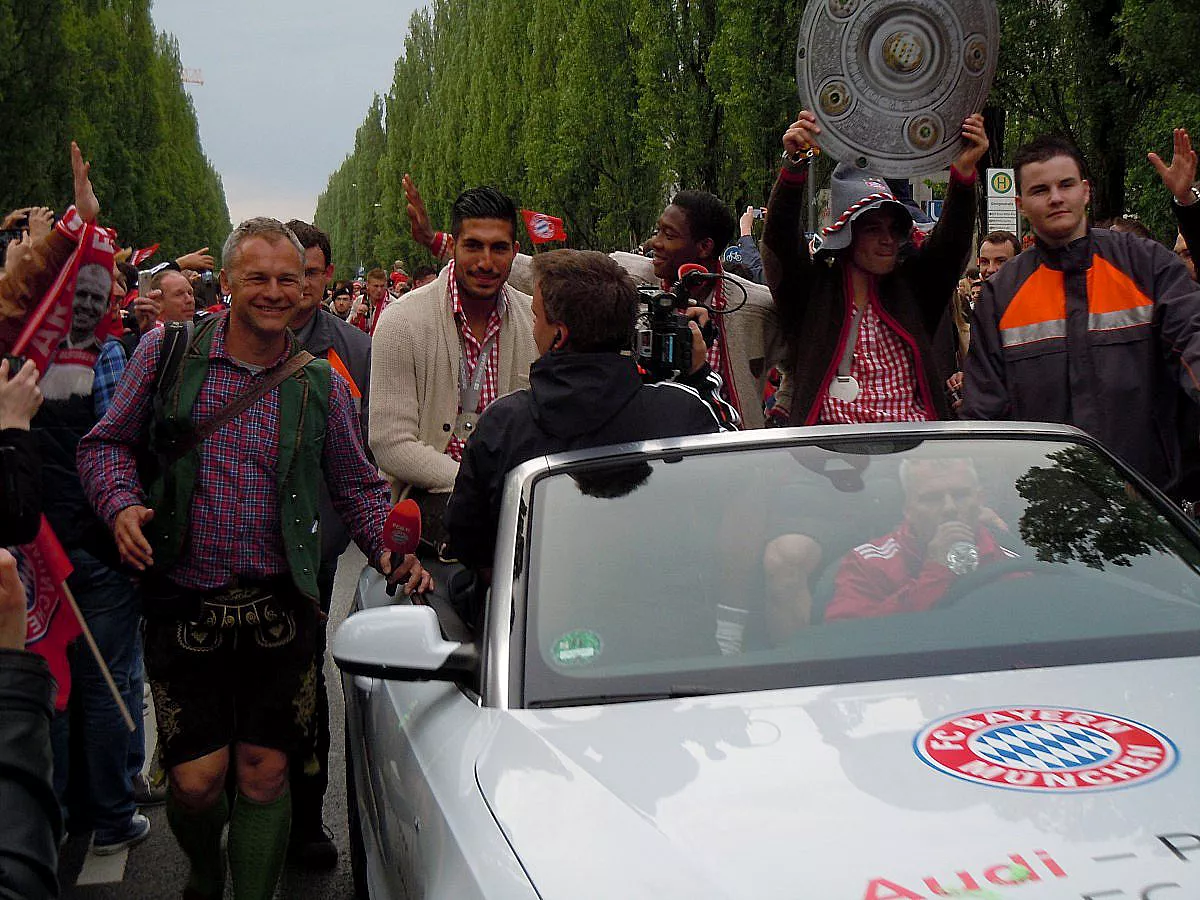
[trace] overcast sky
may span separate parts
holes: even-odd
[[[311,221],[317,200],[330,175],[352,149],[355,130],[363,120],[374,93],[384,94],[391,86],[394,60],[401,54],[411,12],[425,3],[421,0],[213,0],[198,5],[192,0],[154,0],[153,16],[158,29],[175,34],[184,67],[201,69],[204,85],[186,85],[196,108],[203,148],[221,176],[233,223],[255,215]]]

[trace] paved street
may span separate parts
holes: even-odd
[[[104,858],[87,854],[88,836],[73,837],[63,850],[60,863],[61,896],[81,900],[155,900],[179,896],[187,877],[187,865],[168,828],[164,807],[158,806],[145,811],[153,825],[148,840],[130,851]],[[338,671],[327,654],[326,676],[329,689],[332,735],[330,784],[325,803],[325,822],[332,829],[341,857],[338,868],[330,873],[313,873],[289,867],[285,870],[276,897],[304,897],[313,900],[346,900],[354,896],[349,865],[343,741],[343,702]],[[342,558],[339,567],[329,624],[331,634],[344,618],[351,601],[356,580],[366,560],[353,544]],[[227,883],[226,898],[233,895]]]

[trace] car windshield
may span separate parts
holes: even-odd
[[[565,705],[1195,654],[1200,646],[1200,554],[1189,530],[1088,444],[1024,437],[833,439],[815,444],[668,454],[631,463],[588,463],[544,476],[533,485],[525,536],[524,616],[515,620],[515,680],[526,706]]]

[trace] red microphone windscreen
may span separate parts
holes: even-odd
[[[709,274],[709,270],[704,265],[696,263],[687,263],[679,267],[677,274],[677,281],[682,281],[686,275],[696,272]]]
[[[398,502],[388,515],[385,522],[383,539],[385,548],[395,554],[408,555],[416,552],[421,536],[422,525],[420,509],[415,501],[410,498]]]

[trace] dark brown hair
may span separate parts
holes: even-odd
[[[1022,251],[1019,239],[1016,235],[1008,231],[999,230],[988,233],[980,242],[980,251],[984,243],[1000,244],[1009,243],[1015,256],[1019,255]]]
[[[632,341],[638,294],[631,277],[613,260],[600,252],[564,249],[535,255],[533,259],[534,281],[540,290],[546,320],[551,323],[561,323],[569,329],[568,345],[571,350],[578,352],[617,351],[629,348]]]
[[[293,219],[286,223],[287,228],[292,231],[305,249],[316,247],[320,249],[323,255],[325,266],[329,266],[332,260],[331,246],[330,241],[325,232],[315,226],[300,220]]]
[[[1043,135],[1031,141],[1018,149],[1013,162],[1017,189],[1020,194],[1022,170],[1025,166],[1034,163],[1042,163],[1059,156],[1065,156],[1075,161],[1079,170],[1081,179],[1087,179],[1086,165],[1079,149],[1067,139],[1053,135]]]

